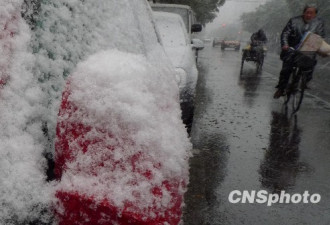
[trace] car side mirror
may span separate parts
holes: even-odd
[[[192,24],[191,29],[192,34],[194,32],[201,32],[202,30],[202,25],[200,24]]]
[[[204,47],[204,42],[202,40],[198,39],[193,39],[191,40],[192,44],[192,48],[198,50],[202,50]]]

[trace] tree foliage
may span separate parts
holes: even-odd
[[[241,17],[243,29],[247,31],[252,33],[261,28],[265,30],[268,35],[277,33],[281,31],[290,17],[291,15],[288,8],[285,0],[273,0],[263,5],[259,6],[255,12],[244,13]]]
[[[189,5],[193,10],[196,14],[196,18],[200,23],[204,25],[209,22],[212,22],[214,18],[216,18],[218,10],[219,11],[218,7],[222,6],[225,2],[225,0],[159,0],[156,2],[163,3],[178,4]]]

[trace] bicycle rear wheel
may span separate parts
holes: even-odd
[[[293,97],[295,90],[296,92],[297,86],[297,82],[294,82],[298,79],[294,79],[297,77],[297,68],[294,68],[294,69],[291,75],[290,74],[290,79],[285,90],[284,103],[285,106],[288,107],[287,103],[288,104],[291,98],[292,95]]]
[[[302,72],[300,70],[299,72],[300,74],[298,78],[298,85],[296,90],[293,94],[293,99],[292,103],[293,107],[293,113],[296,113],[300,108],[302,101],[303,101],[304,93],[306,85],[306,77],[300,73]]]
[[[292,91],[287,91],[286,95],[284,97],[284,103],[287,107],[288,102],[290,101],[292,93],[290,92]]]

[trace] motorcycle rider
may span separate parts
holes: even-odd
[[[305,33],[309,31],[319,35],[323,38],[325,37],[324,21],[320,18],[316,16],[318,11],[316,4],[308,4],[304,6],[303,15],[297,16],[290,19],[284,28],[281,34],[281,45],[282,49],[280,57],[283,62],[282,69],[280,73],[278,85],[276,86],[277,90],[273,96],[276,100],[285,94],[284,91],[288,83],[291,74],[293,70],[294,57],[290,57],[291,55],[289,49],[291,47],[295,48],[300,42]],[[314,68],[316,64],[316,59],[314,65],[310,65],[303,69],[307,74],[307,82],[311,80]],[[312,57],[315,58],[316,54]]]

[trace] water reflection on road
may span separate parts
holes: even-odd
[[[261,79],[261,75],[258,73],[256,73],[255,69],[250,68],[249,70],[245,69],[243,73],[240,74],[239,78],[238,85],[244,88],[244,92],[245,102],[249,105],[247,106],[252,107],[254,104],[254,100],[258,92],[257,92],[259,84]]]
[[[214,95],[207,89],[205,89],[205,77],[200,76],[198,87],[198,101],[199,103],[195,110],[195,114],[203,117],[209,122],[205,123],[194,123],[193,128],[194,132],[192,136],[192,141],[194,144],[194,157],[190,159],[190,183],[188,192],[186,194],[185,224],[207,224],[207,220],[205,218],[215,209],[219,208],[220,202],[214,190],[216,190],[222,182],[226,172],[226,164],[229,150],[226,138],[219,130],[218,121],[211,115],[204,114],[206,108],[210,107],[211,97]],[[208,68],[200,68],[200,70],[204,69]],[[203,73],[207,73],[205,70]]]
[[[269,146],[265,153],[265,157],[260,166],[261,183],[263,187],[269,189],[270,192],[275,193],[279,192],[282,190],[287,190],[291,187],[294,187],[296,178],[300,173],[307,170],[308,166],[305,164],[299,161],[299,146],[301,138],[300,133],[303,131],[298,127],[297,118],[296,116],[289,116],[285,113],[273,111],[272,114],[273,118],[271,122],[271,126]]]

